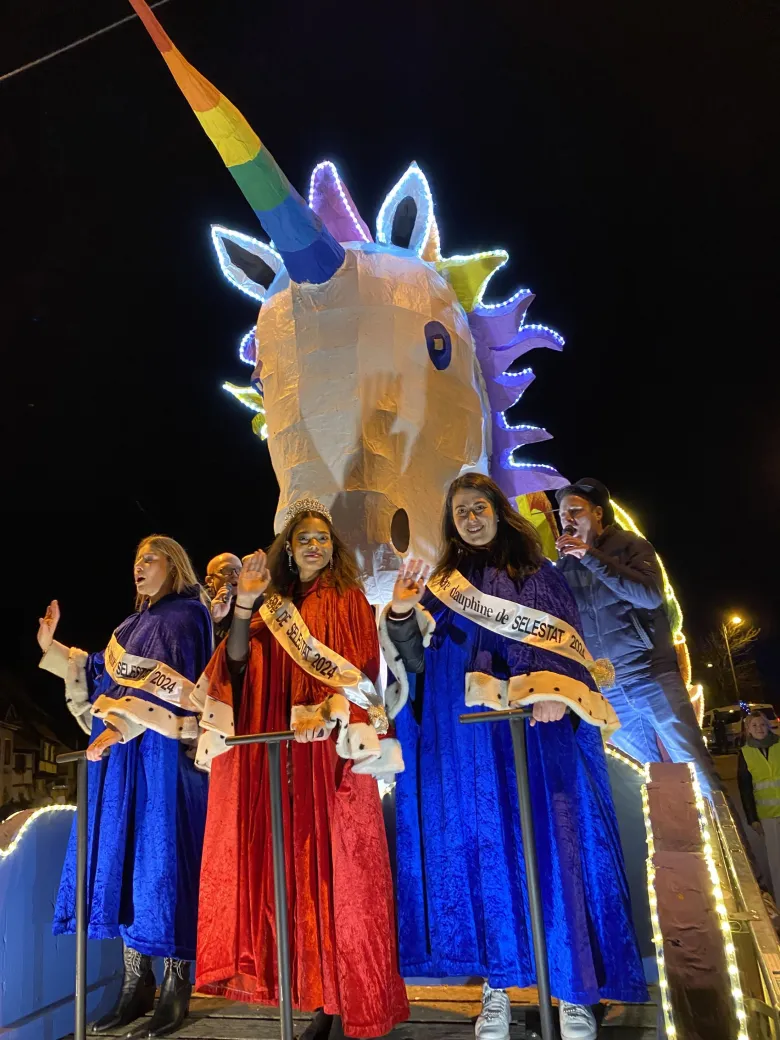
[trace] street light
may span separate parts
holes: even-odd
[[[711,662],[707,662],[706,665],[707,668],[713,668],[713,663]]]
[[[738,683],[731,650],[727,623],[724,621],[722,625],[722,632],[729,662],[733,680],[737,701],[741,703],[741,700]],[[743,623],[743,619],[737,615],[732,615],[728,623],[736,627]]]

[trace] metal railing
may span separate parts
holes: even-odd
[[[512,736],[533,942],[536,965],[540,1015],[543,1040],[554,1040],[556,1035],[553,1021],[546,942],[528,778],[525,732],[525,720],[533,714],[531,707],[460,715],[460,722],[466,724],[509,722]],[[267,745],[269,785],[270,789],[280,1028],[281,1040],[293,1040],[288,911],[281,773],[281,745],[295,739],[292,730],[236,736],[225,739],[227,747],[260,744]],[[78,751],[57,756],[57,764],[77,763],[76,963],[75,978],[74,1040],[86,1040],[86,987],[87,900],[86,875],[88,831],[88,780],[86,751]]]
[[[272,846],[276,924],[279,1009],[281,1040],[293,1040],[293,1030],[288,923],[288,898],[287,894],[281,772],[281,744],[295,739],[292,730],[230,737],[225,742],[228,747],[256,744],[267,744],[268,769],[271,806]]]
[[[537,984],[542,1036],[544,1040],[554,1040],[557,1035],[553,1020],[546,939],[540,888],[534,829],[528,780],[525,721],[532,716],[532,706],[517,709],[497,710],[460,715],[460,722],[466,724],[509,722],[511,731],[515,765],[521,827],[534,952],[537,972]]]
[[[76,865],[76,953],[74,1007],[74,1040],[86,1040],[86,995],[87,985],[86,962],[87,930],[87,906],[86,873],[88,838],[88,783],[86,750],[60,754],[56,759],[57,765],[77,762]]]

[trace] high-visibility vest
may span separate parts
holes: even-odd
[[[768,759],[760,749],[746,745],[741,748],[752,777],[757,812],[760,819],[780,817],[780,741],[768,748]]]

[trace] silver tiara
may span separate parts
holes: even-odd
[[[323,517],[332,525],[332,516],[328,509],[318,500],[312,497],[305,497],[296,501],[289,506],[285,514],[284,525],[285,528],[300,514],[304,512],[313,512]]]

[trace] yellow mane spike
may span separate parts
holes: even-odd
[[[508,253],[503,250],[493,250],[466,256],[453,256],[436,262],[435,266],[449,281],[465,311],[470,312],[480,303],[487,284],[494,273],[508,261]]]

